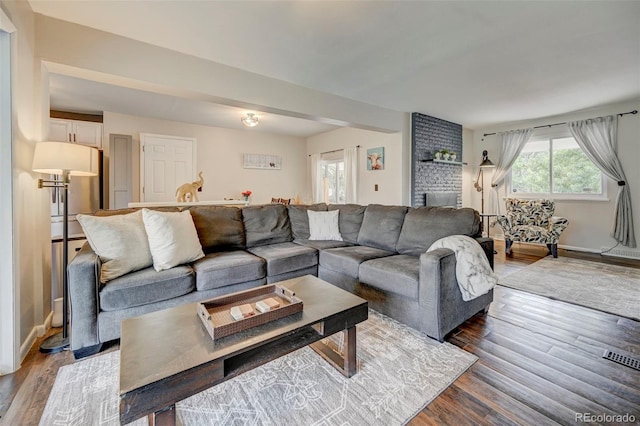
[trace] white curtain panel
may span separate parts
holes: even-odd
[[[346,191],[345,202],[357,204],[357,188],[358,166],[358,148],[354,146],[354,147],[345,148],[344,152],[345,174],[345,189]]]
[[[491,182],[491,187],[494,191],[490,191],[489,202],[489,207],[488,211],[496,214],[500,214],[500,206],[498,190],[504,183],[505,178],[524,147],[529,140],[533,132],[533,128],[528,128],[503,132],[496,133],[501,143],[502,151],[493,175]]]
[[[311,154],[309,158],[310,158],[311,184],[311,191],[313,203],[323,202],[323,180],[321,162],[321,154]]]
[[[586,155],[606,176],[618,182],[619,188],[616,202],[614,223],[611,235],[616,241],[630,248],[636,248],[636,242],[633,221],[630,189],[621,164],[617,155],[617,116],[614,115],[585,120],[568,122],[568,126],[573,136]]]

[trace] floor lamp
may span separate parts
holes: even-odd
[[[38,188],[58,188],[62,189],[63,215],[63,331],[43,340],[39,350],[44,353],[53,353],[62,351],[69,346],[68,323],[68,275],[67,271],[68,257],[68,205],[67,201],[68,191],[71,176],[98,176],[98,151],[93,148],[77,144],[58,142],[41,142],[36,144],[32,167],[32,171],[60,176],[60,179],[48,180],[38,179]]]
[[[482,161],[480,165],[479,164],[479,169],[478,174],[474,183],[474,187],[475,187],[477,191],[482,193],[481,198],[481,214],[484,214],[484,180],[483,182],[484,174],[484,169],[489,168],[494,168],[495,166],[493,162],[488,158],[488,151],[483,149],[482,156]]]

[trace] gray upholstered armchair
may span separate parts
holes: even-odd
[[[567,218],[554,216],[555,203],[551,200],[522,200],[508,198],[506,202],[506,214],[497,216],[497,220],[503,229],[505,238],[505,251],[507,255],[511,255],[511,246],[514,241],[529,243],[539,243],[546,244],[553,257],[557,259],[557,245],[560,235],[569,223]]]

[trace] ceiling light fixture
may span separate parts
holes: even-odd
[[[246,126],[249,127],[254,127],[258,125],[259,121],[258,117],[253,113],[246,113],[246,116],[241,118],[242,123]]]

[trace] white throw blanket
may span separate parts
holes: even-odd
[[[439,248],[446,248],[454,251],[456,259],[456,276],[463,300],[468,301],[476,298],[490,291],[498,283],[498,278],[492,270],[480,244],[474,239],[470,237],[462,235],[454,235],[440,239],[433,243],[427,251]]]

